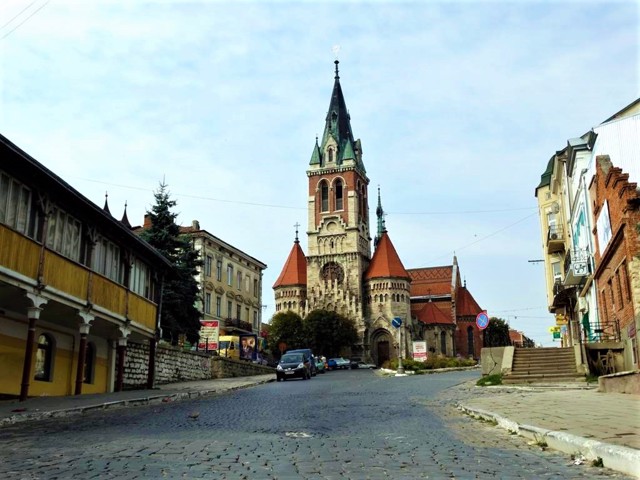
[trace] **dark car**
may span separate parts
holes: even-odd
[[[295,350],[290,350],[285,353],[301,353],[305,355],[305,360],[308,360],[311,366],[310,367],[311,375],[316,377],[317,373],[317,369],[313,353],[311,349],[293,349]]]
[[[327,361],[328,368],[331,370],[345,369],[349,369],[350,367],[351,362],[348,360],[341,357],[335,357],[337,358],[332,358]]]
[[[307,359],[303,353],[286,353],[281,358],[276,368],[277,381],[283,381],[290,378],[299,378],[306,380],[311,378],[311,362]]]

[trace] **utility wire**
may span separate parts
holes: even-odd
[[[0,30],[5,28],[6,27],[10,24],[24,12],[29,8],[35,3],[36,3],[36,0],[34,0],[20,11],[20,12],[10,19],[10,20],[0,27]]]
[[[47,0],[24,20],[15,27],[0,38],[2,40],[6,38],[36,14],[45,6],[51,1]],[[33,3],[26,7],[25,10],[30,7]],[[13,20],[12,18],[7,24],[11,23]],[[18,16],[23,12],[19,12],[21,13],[16,16]]]

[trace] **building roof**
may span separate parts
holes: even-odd
[[[385,231],[379,241],[370,264],[365,274],[365,279],[382,278],[386,278],[390,277],[410,279],[408,272],[404,267],[391,241],[387,232]]]
[[[479,313],[483,311],[467,288],[464,286],[458,289],[456,300],[456,315],[461,316],[475,316]]]
[[[452,286],[453,264],[447,266],[431,267],[427,268],[411,269],[407,270],[411,280],[411,284],[410,291],[411,297],[428,296],[441,296],[446,295],[451,296],[452,292]]]
[[[305,285],[307,284],[307,264],[305,255],[297,240],[296,239],[280,275],[273,285],[273,289],[284,286]]]
[[[420,321],[426,324],[454,324],[453,318],[447,315],[431,301],[421,304],[412,305],[412,315],[416,317]]]
[[[540,182],[536,188],[536,196],[537,194],[537,189],[538,189],[544,186],[549,186],[553,172],[555,156],[556,155],[552,156],[547,165],[546,169],[541,176]]]

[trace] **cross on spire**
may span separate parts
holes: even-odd
[[[295,243],[299,243],[298,233],[298,229],[300,226],[300,225],[297,221],[295,225],[294,223],[295,231]]]

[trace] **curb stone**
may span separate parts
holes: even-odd
[[[173,402],[198,398],[247,388],[262,384],[273,382],[276,379],[265,379],[244,385],[240,385],[223,388],[211,388],[211,389],[169,393],[165,395],[157,395],[135,398],[111,401],[65,409],[46,411],[35,411],[27,413],[18,413],[0,420],[0,428],[22,422],[58,418],[65,418],[86,413],[91,411],[102,410],[132,406],[155,405],[159,404],[165,401]]]
[[[604,466],[613,470],[640,478],[640,450],[605,443],[580,437],[569,433],[549,430],[533,426],[520,424],[489,411],[473,408],[460,404],[457,408],[471,417],[496,422],[499,427],[536,442],[543,441],[547,443],[548,448],[573,455],[582,455],[586,460],[593,461],[601,459]]]

